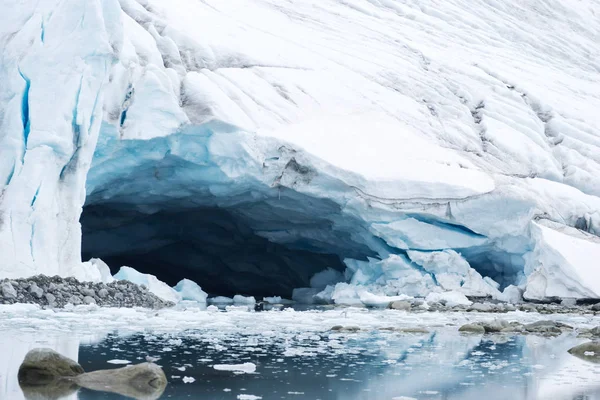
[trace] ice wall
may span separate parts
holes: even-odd
[[[287,248],[337,256],[348,267],[347,280],[390,295],[408,291],[455,290],[489,294],[511,284],[520,285],[532,299],[552,296],[599,297],[599,291],[589,280],[596,265],[594,259],[574,255],[597,252],[600,229],[600,137],[598,65],[594,57],[598,35],[593,2],[556,1],[515,6],[513,2],[418,4],[412,2],[308,0],[286,3],[264,0],[232,2],[176,0],[172,2],[123,0],[69,5],[57,2],[8,4],[15,12],[1,20],[2,50],[0,101],[0,178],[5,182],[0,197],[0,251],[10,255],[0,270],[6,277],[38,273],[81,274],[79,217],[92,151],[96,151],[87,183],[87,206],[128,207],[127,212],[149,215],[211,206],[233,212],[252,234]],[[166,238],[156,233],[148,245],[158,249]],[[105,226],[91,233],[115,241]],[[292,215],[307,223],[280,224]]]
[[[27,2],[9,0],[1,5],[0,28],[0,159],[0,251],[3,257],[0,273],[4,278],[40,274],[81,275],[79,214],[85,199],[85,180],[102,122],[105,87],[113,64],[117,59],[123,36],[120,26],[121,12],[117,0],[74,2],[53,1]]]

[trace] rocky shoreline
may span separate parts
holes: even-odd
[[[388,308],[393,309],[414,312],[472,312],[495,313],[505,313],[513,311],[534,312],[542,314],[600,314],[600,303],[592,304],[583,303],[577,304],[574,302],[568,304],[562,303],[543,303],[525,302],[514,304],[491,301],[483,299],[473,299],[473,304],[469,305],[448,305],[441,302],[430,302],[425,307],[425,302],[421,299],[396,301],[389,304]]]
[[[78,305],[86,304],[107,307],[143,307],[153,309],[158,309],[174,306],[174,303],[163,300],[152,293],[143,285],[139,285],[126,281],[116,281],[109,283],[103,283],[81,282],[74,278],[69,277],[65,278],[57,276],[50,277],[42,275],[38,275],[29,278],[13,279],[6,279],[0,280],[0,304],[11,304],[20,303],[37,304],[43,307],[54,308],[64,308],[67,304]]]
[[[0,304],[13,304],[17,303],[36,304],[46,308],[64,308],[67,304],[78,305],[97,305],[103,307],[142,307],[152,309],[158,309],[176,306],[173,302],[167,301],[150,292],[145,285],[138,285],[126,280],[116,280],[110,283],[81,282],[74,278],[66,277],[38,275],[27,278],[0,280]],[[585,314],[600,315],[600,303],[571,301],[536,303],[527,301],[516,304],[505,303],[485,298],[471,298],[472,305],[463,305],[447,304],[443,301],[426,303],[421,297],[412,299],[396,301],[389,303],[386,308],[416,313],[425,312],[462,312],[505,313],[513,311],[534,312],[542,314]],[[256,311],[270,310],[272,305],[267,302],[259,302]],[[315,309],[344,308],[350,305],[316,305]],[[276,306],[289,307],[289,304],[276,304]]]

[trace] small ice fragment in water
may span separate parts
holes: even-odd
[[[183,382],[186,383],[191,383],[195,382],[195,378],[186,376],[183,377]]]
[[[112,360],[107,361],[107,363],[114,364],[129,364],[132,362],[127,360],[114,359]]]
[[[239,394],[237,397],[238,400],[256,400],[263,399],[261,398],[263,397],[259,396],[244,394]]]
[[[227,364],[218,365],[214,365],[213,368],[217,370],[224,371],[229,371],[247,373],[252,373],[256,371],[256,365],[253,363],[245,363],[243,364],[235,364],[231,365]]]
[[[177,370],[182,371],[182,372],[186,370],[186,367],[184,366],[180,367],[176,367]]]
[[[417,400],[416,398],[403,396],[398,396],[400,397],[393,397],[392,400]]]

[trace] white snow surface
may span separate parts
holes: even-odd
[[[173,289],[180,294],[182,300],[195,301],[199,303],[206,303],[208,295],[201,288],[198,284],[192,281],[187,279],[182,279]]]
[[[212,367],[216,370],[225,371],[230,371],[238,373],[254,373],[256,370],[256,365],[253,363],[247,362],[249,363],[237,364],[217,364]]]
[[[82,265],[80,213],[85,201],[94,205],[113,198],[130,199],[148,213],[164,198],[201,205],[216,201],[221,206],[252,200],[277,199],[283,188],[336,204],[340,213],[330,217],[331,226],[370,249],[369,259],[345,258],[347,280],[378,296],[421,295],[442,291],[499,296],[503,286],[519,286],[526,298],[563,297],[600,297],[597,275],[600,245],[600,85],[598,1],[495,2],[454,0],[439,3],[379,0],[244,0],[226,1],[92,0],[75,4],[52,0],[40,2],[7,0],[0,15],[0,235],[0,277],[28,276],[40,273],[104,281],[103,273]],[[314,241],[329,249],[340,237],[312,229],[262,230],[257,224],[255,233],[280,244]],[[142,181],[149,166],[174,157],[183,161],[171,180]],[[346,282],[324,288],[335,298],[360,301],[360,293],[347,292]]]
[[[140,285],[145,285],[150,292],[163,299],[175,303],[177,303],[182,300],[182,293],[177,291],[158,279],[156,276],[149,274],[144,274],[130,267],[124,266],[113,276],[117,280],[125,280]]]

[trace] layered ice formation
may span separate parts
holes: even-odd
[[[379,0],[257,0],[223,1],[95,0],[79,2],[8,0],[0,17],[0,249],[0,276],[72,275],[82,279],[102,279],[107,276],[83,261],[96,256],[115,269],[125,264],[173,285],[187,277],[211,294],[291,297],[292,292],[311,301],[319,298],[366,302],[443,292],[502,298],[600,298],[600,113],[599,27],[596,1],[494,2],[427,2]]]

